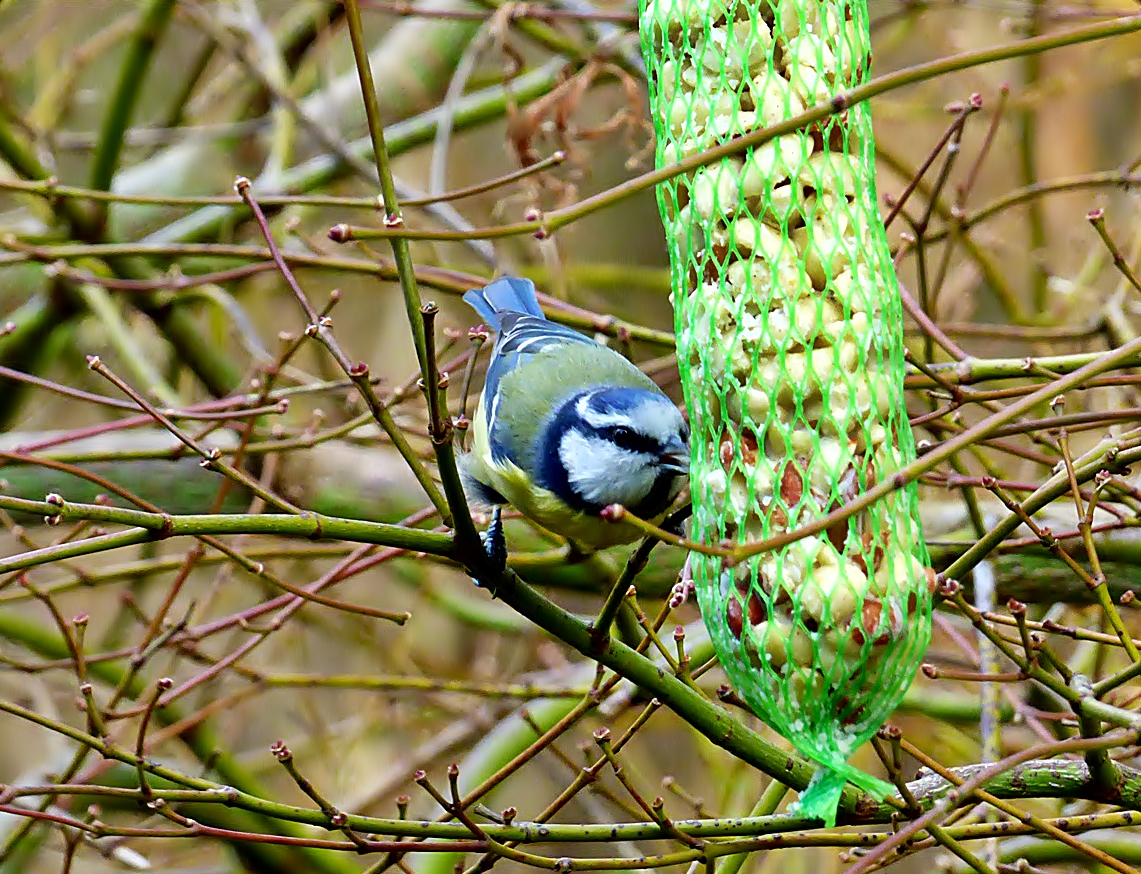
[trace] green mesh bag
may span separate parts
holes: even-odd
[[[872,125],[863,103],[822,123],[660,185],[657,196],[669,244],[678,356],[692,428],[693,537],[703,543],[750,543],[795,529],[844,505],[916,457],[903,399],[904,347],[897,281],[876,203]],[[738,694],[761,718],[821,766],[798,802],[800,812],[833,824],[842,788],[848,780],[881,800],[895,788],[847,764],[848,756],[883,725],[908,688],[929,641],[932,580],[918,518],[917,493],[912,485],[824,532],[733,566],[714,556],[691,555],[698,600],[722,665]],[[650,79],[659,166],[666,166],[738,136],[792,117],[867,79],[870,51],[866,0],[641,0],[640,31]]]

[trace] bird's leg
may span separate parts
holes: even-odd
[[[668,533],[672,534],[682,539],[686,539],[685,524],[689,515],[688,513],[676,512],[667,517],[662,524],[662,529]]]
[[[506,569],[507,549],[502,521],[502,508],[497,505],[493,508],[491,521],[486,531],[480,535],[488,561],[487,568],[496,577]],[[485,584],[477,578],[476,583],[481,586]],[[494,596],[494,588],[490,587],[493,594]]]

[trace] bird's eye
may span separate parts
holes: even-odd
[[[641,444],[645,441],[632,428],[625,426],[615,426],[610,430],[609,435],[611,442],[620,447],[632,451],[640,451],[642,448]]]

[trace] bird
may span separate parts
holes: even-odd
[[[639,518],[658,524],[663,520],[687,482],[689,466],[689,428],[680,410],[648,376],[616,351],[571,328],[547,320],[539,305],[534,284],[526,278],[500,277],[483,288],[470,290],[462,297],[497,335],[471,426],[472,449],[459,458],[460,475],[468,502],[492,511],[492,522],[484,536],[484,548],[495,565],[505,566],[507,552],[501,522],[501,509],[510,505],[543,528],[567,539],[573,552],[584,555],[641,538],[645,533],[629,521],[607,521],[602,510],[617,503]]]

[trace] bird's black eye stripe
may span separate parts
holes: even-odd
[[[612,426],[602,431],[605,438],[619,447],[634,452],[650,454],[655,454],[661,450],[657,440],[624,426]]]

